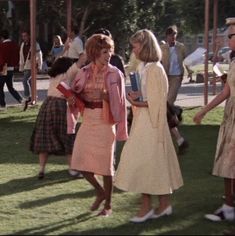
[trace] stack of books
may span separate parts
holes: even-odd
[[[132,72],[129,74],[131,85],[132,92],[133,91],[141,91],[141,83],[140,76],[138,72]],[[142,98],[140,97],[135,100],[137,101],[142,101]]]

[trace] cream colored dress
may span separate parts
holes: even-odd
[[[214,175],[226,178],[235,179],[235,59],[231,63],[227,78],[227,82],[230,88],[230,96],[227,101],[224,112],[224,117],[222,122],[220,128],[217,144],[217,148],[215,158],[213,172]]]
[[[141,90],[143,95],[143,99],[148,102],[148,108],[136,108],[134,112],[134,116],[129,138],[125,144],[121,156],[120,162],[116,172],[114,185],[118,188],[127,191],[150,194],[154,195],[169,194],[183,185],[183,182],[179,165],[168,126],[166,112],[167,92],[168,88],[167,79],[165,72],[160,62],[150,63],[144,65],[142,62],[139,66],[139,71],[141,79]]]

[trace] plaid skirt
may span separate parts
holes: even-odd
[[[66,115],[67,107],[66,100],[62,98],[54,97],[47,97],[43,103],[40,109],[36,120],[34,129],[31,137],[30,144],[30,149],[33,153],[38,154],[42,152],[47,152],[48,154],[59,155],[72,155],[73,146],[75,138],[75,134],[67,134],[67,120]]]

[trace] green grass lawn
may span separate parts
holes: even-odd
[[[90,185],[83,179],[73,179],[68,175],[66,157],[51,157],[47,166],[46,178],[42,181],[37,181],[38,166],[38,157],[28,151],[29,141],[36,115],[38,111],[37,106],[22,113],[19,107],[9,108],[7,112],[0,113],[0,148],[1,152],[0,163],[0,234],[4,235],[9,234],[30,235],[34,234],[49,235],[59,235],[80,234],[89,235],[94,234],[113,235],[154,235],[158,234],[165,235],[220,235],[234,227],[234,223],[229,222],[213,223],[203,218],[204,214],[212,212],[222,204],[223,186],[223,179],[211,175],[219,125],[222,118],[222,107],[210,112],[201,126],[195,126],[191,120],[197,109],[184,109],[184,122],[181,127],[181,131],[190,142],[190,147],[187,153],[179,158],[185,185],[172,195],[172,201],[174,209],[174,214],[168,217],[149,221],[142,224],[129,223],[129,219],[134,216],[139,206],[139,194],[127,193],[115,189],[113,196],[113,215],[108,218],[97,217],[89,212],[89,208],[94,199],[94,192]],[[118,143],[118,159],[120,154],[123,143]]]

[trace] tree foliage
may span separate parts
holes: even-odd
[[[153,30],[160,38],[164,33],[166,27],[172,24],[176,24],[179,28],[181,33],[196,33],[204,31],[205,5],[205,1],[185,0],[104,0],[100,1],[94,0],[72,0],[72,14],[73,24],[78,26],[80,35],[85,39],[91,35],[98,28],[103,27],[110,30],[116,43],[116,51],[123,55],[128,49],[128,39],[137,29],[146,28]],[[66,22],[67,18],[66,5],[66,0],[37,0],[37,21],[39,25],[47,24],[49,30],[48,41],[51,42],[53,34],[66,34]],[[15,6],[14,14],[11,19],[7,18],[8,4],[6,0],[0,1],[0,28],[9,28],[13,34],[17,35],[22,28],[29,27],[29,0],[22,1],[12,0]],[[235,4],[235,0],[218,0],[218,25],[222,27],[225,23],[225,18],[234,16]],[[213,25],[213,1],[210,1],[210,29]],[[39,30],[38,35],[40,39],[43,32]]]

